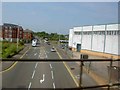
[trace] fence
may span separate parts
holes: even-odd
[[[74,89],[85,90],[119,90],[120,88],[120,65],[119,67],[120,60],[105,59],[63,59],[59,60],[55,59],[51,60],[50,58],[50,60],[48,59],[44,60],[46,59],[36,59],[32,60],[28,59],[30,60],[26,59],[28,60],[22,59],[18,60],[14,59],[2,59],[2,61],[11,61],[26,62],[37,62],[35,61],[42,62],[67,62],[65,63],[70,62],[79,62],[80,64],[79,66],[80,70],[79,76],[80,74],[79,83],[79,87],[74,88]],[[106,84],[100,85],[88,86],[84,86],[82,85],[83,81],[83,73],[85,65],[83,65],[87,62],[99,62],[97,63],[102,62],[109,62],[108,71],[109,71],[108,76],[108,83]],[[113,66],[113,63],[116,62],[119,64],[117,66]],[[115,75],[113,69],[117,70],[118,73],[116,74]]]

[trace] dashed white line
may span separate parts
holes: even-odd
[[[37,67],[38,63],[38,61],[35,66],[35,69]]]
[[[31,88],[31,84],[32,84],[30,81],[28,88],[28,90]]]
[[[52,69],[52,65],[50,64],[49,64],[51,69]]]
[[[52,76],[52,80],[53,78],[54,80],[53,71],[51,71]]]
[[[55,83],[53,83],[53,87],[55,90]]]
[[[32,76],[32,80],[35,74],[35,70],[34,69]]]
[[[39,57],[40,59],[40,54]]]

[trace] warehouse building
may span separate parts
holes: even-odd
[[[120,29],[117,27],[120,27],[120,24],[107,24],[105,25],[98,25],[88,26],[74,27],[74,28],[69,30],[69,48],[73,50],[73,51],[77,51],[83,53],[99,56],[110,58],[118,58],[118,55],[120,55],[120,47],[119,47],[120,45],[118,39],[120,35]]]

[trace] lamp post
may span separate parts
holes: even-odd
[[[18,25],[17,32],[17,51],[18,53],[18,49],[19,39],[18,34],[19,36],[19,27]]]

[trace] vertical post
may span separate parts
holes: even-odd
[[[110,90],[110,87],[112,83],[111,80],[111,74],[112,62],[112,58],[110,62],[109,74],[109,78],[108,82],[109,80],[109,85],[108,90]]]
[[[81,59],[80,69],[80,73],[79,84],[80,89],[82,86],[82,79],[83,67],[83,60]]]
[[[107,25],[105,25],[105,30],[104,41],[103,54],[105,51],[106,41],[107,29]]]
[[[82,48],[82,44],[83,32],[83,28],[82,26],[81,35],[81,50]]]
[[[19,27],[18,25],[17,32],[17,53],[18,51],[18,44],[19,42],[18,40],[19,36],[18,38],[19,32]]]

